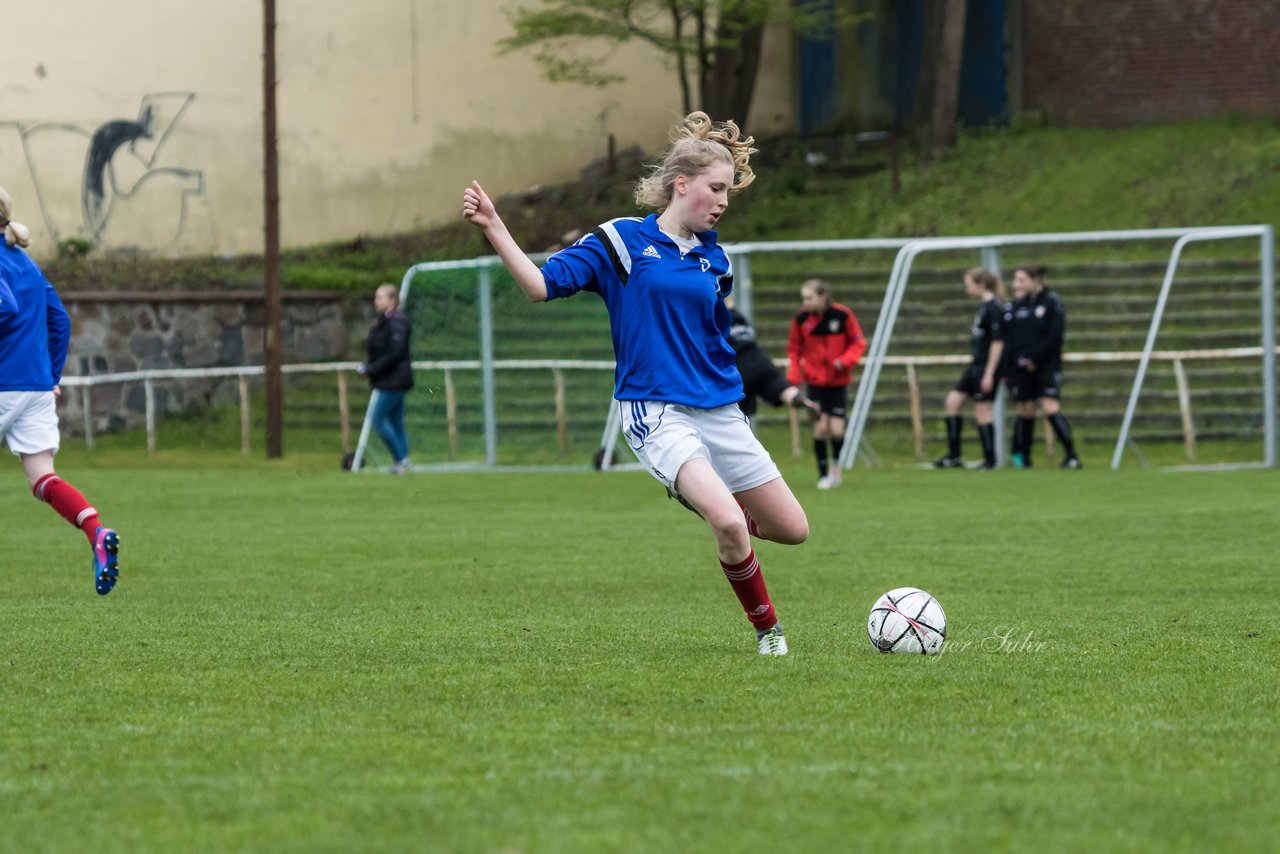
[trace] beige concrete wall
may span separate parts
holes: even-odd
[[[652,49],[633,45],[613,52],[610,65],[628,76],[627,82],[602,89],[545,82],[527,55],[496,56],[495,41],[510,30],[505,13],[528,0],[377,0],[368,4],[309,0],[280,4],[278,37],[282,234],[286,247],[400,232],[455,216],[465,181],[477,176],[495,195],[574,177],[585,162],[604,156],[610,132],[622,147],[660,148],[681,104],[674,75]],[[17,218],[34,229],[36,255],[47,256],[59,240],[85,236],[107,249],[166,254],[257,252],[262,247],[261,1],[233,0],[217,4],[192,0],[118,0],[110,5],[80,0],[49,0],[5,9],[6,45],[0,53],[0,182],[15,198]],[[773,38],[762,73],[754,133],[791,127],[789,40]]]

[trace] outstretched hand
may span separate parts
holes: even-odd
[[[464,190],[463,209],[463,216],[470,223],[482,229],[486,229],[497,221],[498,217],[494,204],[477,181],[473,180],[470,186]]]

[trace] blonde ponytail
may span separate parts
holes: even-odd
[[[28,228],[22,224],[11,220],[13,204],[11,198],[6,190],[0,186],[0,225],[4,230],[6,244],[11,248],[15,246],[25,249],[30,245],[30,233]]]

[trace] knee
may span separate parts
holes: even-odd
[[[798,519],[786,520],[781,527],[776,536],[771,537],[772,540],[781,544],[792,545],[799,545],[808,539],[809,531],[807,519],[802,513]]]
[[[729,551],[736,551],[748,548],[750,544],[750,537],[745,520],[740,511],[735,514],[712,514],[707,520],[715,536],[718,546],[722,552]]]

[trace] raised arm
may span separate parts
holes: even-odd
[[[464,192],[463,216],[470,223],[481,229],[499,257],[520,288],[532,301],[541,302],[548,298],[546,283],[539,268],[529,259],[518,245],[497,213],[493,203],[476,180]]]

